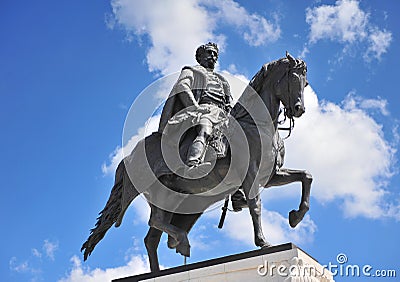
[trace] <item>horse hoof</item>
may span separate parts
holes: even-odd
[[[294,228],[301,222],[303,218],[305,213],[302,213],[298,211],[294,210],[293,210],[289,212],[289,225],[293,228]]]
[[[270,243],[263,238],[261,239],[255,240],[255,242],[256,246],[257,246],[263,249],[266,248],[268,248],[272,246]]]
[[[272,244],[268,243],[270,242],[265,242],[265,244],[261,246],[261,249],[266,249],[272,247]]]
[[[190,246],[189,244],[185,244],[181,243],[176,246],[176,252],[181,254],[181,255],[186,257],[190,257]]]
[[[168,239],[167,244],[168,248],[172,249],[176,248],[177,244],[178,246],[178,241],[174,238],[172,236],[168,236]]]

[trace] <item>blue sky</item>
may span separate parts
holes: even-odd
[[[151,83],[163,76],[179,71],[182,66],[194,64],[194,50],[201,42],[216,41],[221,47],[219,70],[250,79],[264,63],[283,57],[286,50],[307,62],[310,87],[305,94],[307,113],[297,121],[293,135],[286,141],[286,167],[308,169],[314,176],[310,213],[296,229],[290,230],[286,219],[288,211],[298,206],[300,188],[297,184],[263,191],[263,222],[265,234],[274,245],[292,241],[324,264],[336,263],[336,256],[342,252],[348,256],[348,263],[371,266],[375,269],[395,269],[400,276],[398,242],[400,211],[400,184],[398,157],[400,103],[396,86],[399,45],[399,1],[234,1],[230,0],[154,1],[56,1],[43,0],[28,2],[3,0],[0,5],[0,126],[3,133],[0,137],[2,194],[0,201],[2,228],[0,276],[2,281],[100,281],[145,272],[148,268],[143,239],[147,231],[147,207],[143,200],[138,199],[128,211],[120,228],[112,228],[87,261],[83,262],[79,250],[94,225],[97,213],[103,208],[113,183],[113,170],[120,157],[122,135],[126,115],[135,98]],[[219,209],[206,214],[197,224],[190,235],[193,262],[254,249],[248,211],[237,214],[229,213],[223,230],[217,230]],[[164,237],[159,249],[160,263],[165,267],[181,265],[184,259],[167,248]],[[358,278],[335,276],[336,281],[352,281]],[[381,281],[396,281],[393,277]]]

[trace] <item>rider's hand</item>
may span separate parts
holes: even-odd
[[[207,107],[200,105],[199,106],[197,109],[197,111],[203,114],[205,114],[210,113],[210,109]]]

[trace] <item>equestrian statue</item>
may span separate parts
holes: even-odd
[[[312,179],[311,174],[304,170],[283,168],[285,150],[283,140],[279,134],[281,113],[290,123],[288,128],[289,136],[294,126],[294,119],[302,116],[305,111],[304,102],[304,89],[307,85],[307,66],[303,60],[295,58],[286,52],[286,57],[264,64],[250,81],[235,104],[233,102],[230,86],[224,75],[216,72],[215,67],[219,53],[218,46],[214,43],[207,43],[198,48],[195,55],[198,65],[183,68],[163,108],[158,130],[140,141],[128,156],[121,161],[116,169],[115,182],[108,200],[88,238],[82,247],[85,260],[90,256],[96,245],[113,225],[120,226],[124,215],[131,202],[139,195],[143,194],[151,208],[151,214],[148,222],[149,230],[144,240],[152,272],[159,272],[157,249],[163,232],[168,233],[168,247],[188,258],[191,255],[188,234],[195,223],[205,210],[218,202],[225,200],[219,227],[223,225],[229,198],[232,202],[233,211],[238,211],[248,207],[252,219],[255,245],[263,249],[272,246],[264,237],[261,222],[261,205],[260,192],[262,188],[285,185],[294,182],[301,182],[302,192],[299,208],[289,213],[289,223],[292,228],[296,227],[309,209],[310,192]]]

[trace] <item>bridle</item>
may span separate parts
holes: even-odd
[[[292,116],[293,117],[289,118],[289,122],[290,122],[288,127],[278,127],[278,130],[281,130],[288,131],[288,135],[282,139],[285,140],[289,138],[295,125],[294,117]],[[281,125],[285,123],[287,118],[286,111],[287,111],[285,107],[283,111],[284,113],[284,119],[279,121],[278,119],[278,124]],[[282,109],[280,108],[277,118],[279,118],[280,114],[282,113]]]
[[[289,74],[291,70],[299,69],[303,69],[307,70],[307,68],[305,64],[302,60],[296,60],[296,64],[293,66],[287,66],[286,70],[282,76],[277,82],[275,85],[275,87],[280,84],[280,83],[285,77],[289,78],[287,80],[287,93],[290,93],[290,83]],[[279,109],[279,111],[277,115],[272,121],[273,124],[278,123],[276,124],[281,125],[285,123],[288,117],[287,116],[287,109],[288,108],[284,107]],[[290,137],[295,125],[294,116],[293,114],[289,119],[289,123],[290,122],[288,127],[277,127],[277,130],[281,130],[288,131],[288,135],[284,138],[282,139],[284,140]],[[290,106],[291,96],[291,95],[288,95],[287,100],[288,98],[288,103]],[[283,120],[279,120],[280,115],[281,117],[282,111],[284,114],[284,118]],[[246,121],[249,122],[251,121]]]
[[[294,66],[290,66],[286,68],[286,71],[280,80],[278,80],[278,83],[287,76],[287,93],[290,93],[290,82],[291,84],[289,77],[290,71],[297,69],[303,69],[306,73],[307,69],[307,68],[305,64],[302,60],[296,60],[296,64]],[[287,119],[287,108],[285,107],[282,109],[281,107],[275,121],[277,121],[278,125],[281,125],[285,123]],[[278,130],[281,130],[288,131],[288,135],[284,138],[283,137],[284,140],[290,137],[290,136],[295,125],[294,116],[292,115],[289,119],[290,122],[288,127],[278,127]],[[288,99],[287,103],[291,106],[291,95],[288,95],[287,99]],[[284,115],[284,119],[279,121],[279,117],[283,111]],[[307,84],[307,81],[305,85],[304,88]]]
[[[288,135],[282,139],[284,140],[288,139],[290,137],[295,125],[294,117],[292,115],[289,119],[289,123],[290,122],[288,127],[280,127],[278,126],[278,130],[288,131]],[[287,118],[287,109],[285,106],[282,110],[282,108],[279,109],[279,113],[274,121],[277,121],[278,125],[282,125],[286,122]],[[288,67],[285,72],[281,79],[279,79],[277,84],[279,84],[281,80],[287,77],[287,93],[290,93],[290,87],[289,72],[294,69],[299,68],[297,65],[293,67]],[[279,120],[279,118],[283,111],[284,115],[284,119],[283,120]],[[290,106],[290,99],[291,99],[290,95],[288,95],[288,103]]]

